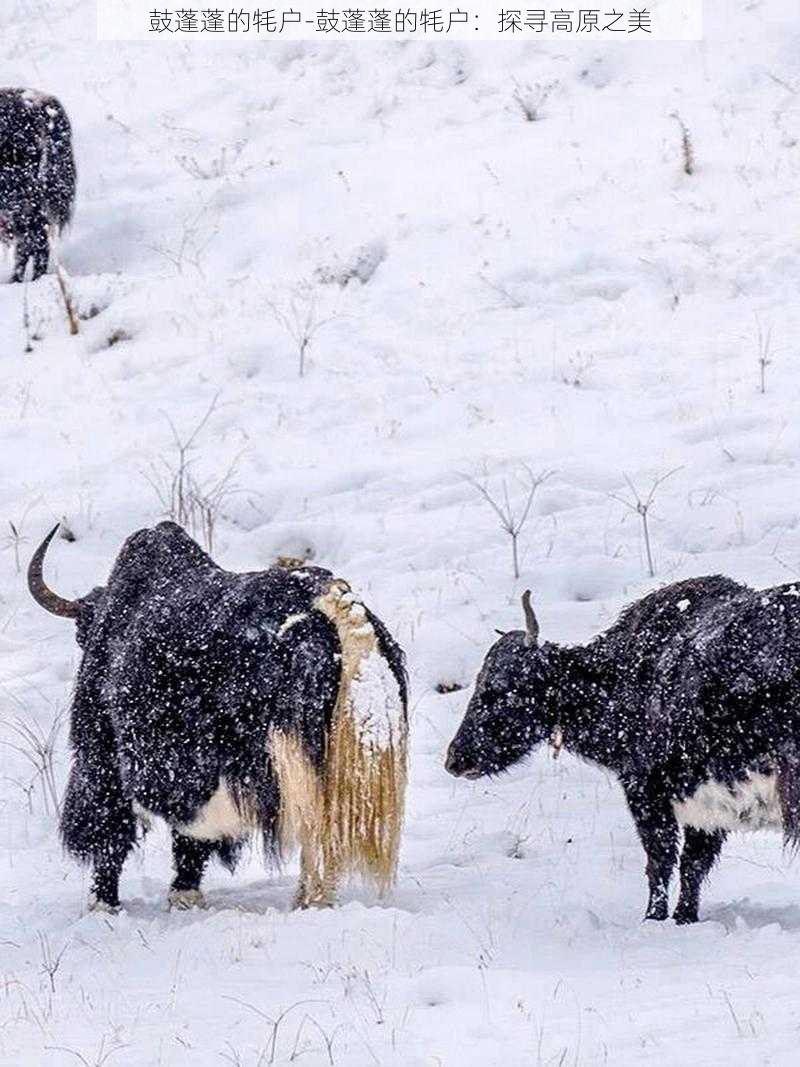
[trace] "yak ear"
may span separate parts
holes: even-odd
[[[506,635],[507,631],[504,631],[497,628],[495,628],[494,631],[497,635],[501,636],[501,637]]]
[[[526,626],[526,631],[525,644],[530,647],[536,646],[538,642],[539,632],[539,624],[531,603],[531,590],[526,590],[522,596],[522,604]]]

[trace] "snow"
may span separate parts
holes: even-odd
[[[361,661],[350,688],[352,713],[363,741],[385,750],[403,735],[402,704],[397,682],[386,660],[375,646]]]
[[[52,276],[28,291],[32,352],[26,353],[22,287],[0,285],[0,517],[6,526],[0,545],[0,1063],[152,1065],[285,1064],[521,1065],[794,1063],[796,1052],[800,911],[797,865],[770,833],[732,837],[704,895],[699,926],[644,923],[644,857],[616,784],[601,770],[541,752],[504,777],[471,783],[449,779],[441,763],[494,630],[522,627],[521,591],[532,588],[544,640],[585,641],[611,622],[623,605],[660,583],[718,571],[761,588],[800,579],[797,472],[800,107],[796,5],[725,0],[706,7],[706,41],[618,48],[581,43],[233,46],[102,44],[91,41],[91,0],[7,0],[0,11],[3,82],[56,93],[72,118],[80,181],[75,221],[60,250],[82,318],[80,336],[71,339]],[[191,451],[195,478],[209,491],[224,478],[214,535],[214,558],[231,569],[260,569],[282,554],[312,561],[347,579],[407,649],[411,679],[411,762],[406,829],[397,890],[384,902],[353,886],[335,910],[291,912],[294,868],[270,877],[255,854],[232,878],[217,868],[205,879],[208,911],[164,912],[170,870],[167,834],[157,829],[126,865],[120,916],[87,914],[88,875],[61,854],[49,790],[34,775],[18,723],[46,732],[66,706],[79,655],[72,627],[32,605],[21,573],[36,542],[63,515],[77,540],[54,542],[46,574],[64,597],[102,583],[125,536],[163,516],[160,494],[176,461],[175,433],[185,441],[210,410]],[[522,512],[529,486],[527,470],[547,472],[519,538],[520,577],[513,579],[511,542],[467,475]],[[514,90],[556,82],[536,122],[525,121]],[[643,502],[660,477],[647,518],[656,577],[651,578],[633,486]],[[691,133],[696,173],[684,174],[677,113]],[[62,789],[69,761],[63,724],[55,754],[55,790]],[[297,326],[314,326],[301,379]],[[768,342],[762,394],[758,339]]]

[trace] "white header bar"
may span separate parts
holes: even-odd
[[[206,42],[242,43],[249,41],[314,40],[364,41],[409,40],[504,40],[552,42],[564,47],[571,42],[597,44],[609,42],[689,41],[702,39],[702,0],[643,0],[580,6],[569,3],[544,7],[521,7],[498,0],[462,0],[436,7],[440,0],[411,4],[358,7],[350,2],[339,6],[327,0],[321,3],[292,0],[271,6],[277,0],[260,0],[217,3],[158,0],[97,0],[97,27],[99,40]]]

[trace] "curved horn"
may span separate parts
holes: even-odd
[[[539,629],[539,624],[536,618],[531,602],[531,590],[526,590],[522,596],[522,605],[525,618],[526,628],[526,634],[525,643],[529,646],[534,646],[538,643]]]
[[[32,557],[28,569],[28,586],[31,594],[38,604],[51,613],[58,616],[73,619],[78,617],[80,610],[80,601],[72,601],[64,599],[51,591],[47,586],[43,577],[43,561],[49,545],[59,528],[60,523],[56,525],[47,535]]]

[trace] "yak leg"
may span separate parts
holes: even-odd
[[[25,279],[26,270],[28,261],[31,257],[31,252],[27,238],[23,236],[16,240],[14,268],[12,276],[12,281],[16,283],[22,283]]]
[[[32,237],[33,280],[36,280],[47,272],[49,264],[50,252],[48,235],[46,225],[37,228]]]
[[[94,857],[91,888],[88,907],[90,911],[115,913],[120,909],[119,894],[119,882],[124,861],[127,853],[123,854],[117,849]]]
[[[300,857],[300,877],[294,903],[295,908],[322,907],[332,907],[334,902],[336,893],[336,880],[323,857],[323,848],[314,840],[305,839],[301,842]]]
[[[24,282],[29,260],[32,260],[33,271],[32,273],[33,281],[45,274],[50,260],[50,245],[47,235],[47,219],[35,213],[33,218],[27,217],[20,227],[21,232],[17,234],[16,247],[14,253],[14,273],[12,277],[14,282]]]
[[[25,217],[19,227],[21,231],[17,236],[13,282],[24,282],[28,262],[32,260],[32,280],[36,280],[48,270],[50,252],[47,221],[43,212],[31,210]]]
[[[62,809],[60,826],[62,841],[67,850],[79,859],[91,864],[93,875],[89,904],[90,910],[116,911],[119,907],[119,881],[124,862],[135,841],[136,831],[135,820],[130,802],[123,796],[116,768],[99,762],[88,765],[80,759],[73,767],[69,779]]]
[[[679,924],[695,923],[698,919],[698,909],[701,887],[718,857],[726,836],[726,831],[717,831],[710,833],[687,826],[684,830],[684,843],[680,863],[680,893],[678,903],[674,913],[674,919]]]
[[[645,919],[662,921],[668,918],[668,898],[669,882],[677,860],[678,825],[668,799],[657,792],[628,785],[626,789],[626,797],[638,834],[647,856],[646,872],[649,886],[649,898]]]
[[[181,834],[173,828],[173,860],[176,873],[168,894],[168,907],[182,910],[187,910],[194,907],[205,907],[205,898],[200,889],[201,880],[208,861],[216,848],[216,843],[194,839]]]

